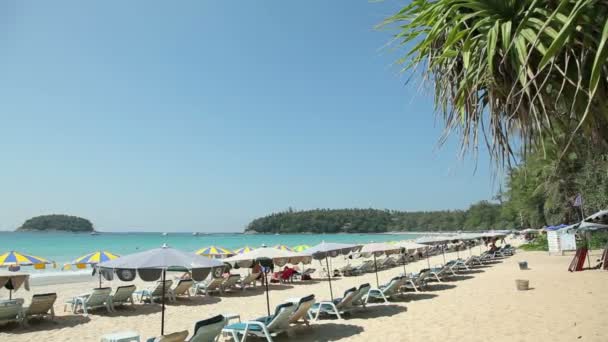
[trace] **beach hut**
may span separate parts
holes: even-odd
[[[323,242],[304,251],[302,254],[311,256],[314,260],[321,260],[325,259],[327,270],[328,281],[330,292],[331,299],[333,302],[333,291],[331,283],[331,271],[328,259],[335,257],[339,255],[347,255],[352,252],[356,252],[360,250],[362,246],[360,245],[337,243],[327,243],[323,241]]]
[[[171,248],[165,244],[162,247],[128,255],[109,261],[97,264],[96,267],[106,280],[113,280],[115,274],[120,280],[127,281],[133,281],[137,274],[143,280],[148,282],[161,280],[163,286],[162,293],[166,292],[164,287],[166,278],[166,271],[190,272],[193,280],[198,281],[202,281],[206,279],[210,272],[215,276],[217,274],[221,275],[225,265],[220,261],[204,257],[194,253],[186,252]],[[163,294],[161,304],[161,335],[164,335],[165,297]]]
[[[565,225],[562,225],[549,229],[550,227],[546,228],[549,252],[550,255],[564,255],[564,252],[569,251],[576,251],[577,248],[576,243],[576,237],[575,232],[571,228],[579,225],[577,224],[569,226]]]

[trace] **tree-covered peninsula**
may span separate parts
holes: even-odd
[[[93,224],[88,220],[77,216],[61,215],[53,214],[55,215],[44,215],[31,218],[24,222],[23,225],[16,229],[18,231],[31,231],[36,232],[55,231],[78,232],[94,232]]]

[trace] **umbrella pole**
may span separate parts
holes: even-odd
[[[329,266],[329,264],[327,256],[326,257],[326,262],[328,278],[329,285],[330,291],[330,296],[333,303],[333,292],[331,282],[331,272]]]
[[[9,300],[13,299],[12,298],[12,290],[13,289],[9,290]]]
[[[376,278],[377,284],[378,289],[379,287],[379,282],[377,266],[376,260],[376,256],[374,253],[374,266]]]
[[[442,246],[441,250],[442,248],[443,261],[444,265],[446,264],[445,251],[445,250],[444,246]]]
[[[406,254],[404,254],[406,253],[402,254],[403,264],[404,276],[407,276],[405,264]]]
[[[430,258],[428,248],[426,252],[427,260],[427,265],[429,269],[431,268],[430,263]]]
[[[267,312],[268,316],[270,316],[270,312],[269,297],[269,289],[267,277],[267,272],[264,272],[264,279],[266,294],[267,308]]]
[[[162,278],[162,294],[163,292],[162,299],[161,318],[161,336],[164,335],[164,327],[165,307],[165,287],[166,271],[167,270],[163,269]]]
[[[99,272],[99,288],[103,287],[102,286],[101,272]]]

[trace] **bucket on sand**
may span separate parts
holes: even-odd
[[[517,290],[521,291],[525,291],[529,289],[529,280],[516,280],[516,284]]]
[[[520,270],[526,270],[528,269],[528,265],[527,261],[521,261],[518,263],[519,265]]]

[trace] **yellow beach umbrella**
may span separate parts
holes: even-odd
[[[276,245],[272,248],[278,249],[284,251],[294,251],[291,248],[285,245]]]
[[[298,245],[293,247],[292,250],[295,252],[302,252],[307,249],[311,247],[311,246],[304,244],[302,245]]]
[[[215,258],[221,258],[228,257],[235,254],[235,252],[226,248],[221,247],[217,246],[209,246],[200,249],[194,253],[204,256]]]
[[[53,262],[43,258],[36,256],[26,254],[15,251],[10,251],[0,255],[0,267],[8,267],[29,266],[33,265],[37,269],[44,269],[46,264],[52,264]]]
[[[245,247],[240,248],[236,250],[234,250],[234,254],[241,254],[250,252],[254,250],[255,249],[249,246],[245,246]]]

